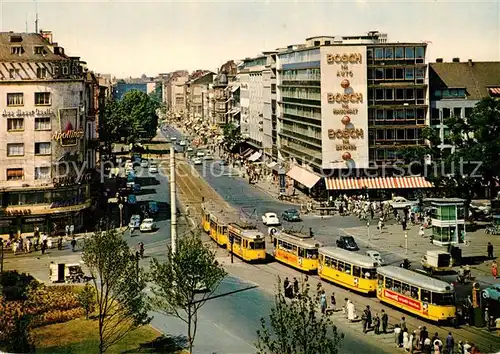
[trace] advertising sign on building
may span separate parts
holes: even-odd
[[[363,168],[369,167],[368,146],[368,109],[366,51],[366,46],[328,46],[320,48],[321,60],[321,98],[322,120],[322,169]]]
[[[55,132],[53,136],[53,140],[57,141],[63,146],[74,146],[78,144],[78,140],[82,139],[84,135],[84,131],[78,125],[78,108],[65,108],[63,109],[59,109],[59,131]]]

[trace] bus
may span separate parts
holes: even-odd
[[[273,244],[273,257],[278,261],[304,272],[316,273],[318,269],[318,248],[322,246],[321,243],[313,238],[294,234],[281,232],[274,235],[272,240]]]
[[[266,260],[266,252],[264,235],[253,225],[243,221],[239,221],[237,222],[231,222],[227,227],[228,240],[229,242],[228,247],[232,253],[247,262],[254,262]]]
[[[318,274],[321,279],[341,285],[354,291],[366,294],[375,293],[377,288],[377,272],[376,268],[377,264],[369,257],[357,253],[334,247],[321,247],[319,250],[319,265]]]
[[[443,281],[402,268],[391,266],[378,267],[378,277],[377,296],[380,301],[400,308],[406,311],[431,321],[438,322],[454,321],[456,312],[455,299],[455,292],[453,286]]]

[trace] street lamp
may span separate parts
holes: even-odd
[[[120,211],[120,229],[122,228],[123,220],[123,205],[121,202],[118,206]]]

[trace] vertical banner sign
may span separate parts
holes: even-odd
[[[327,169],[354,168],[364,168],[369,167],[368,147],[367,68],[366,61],[366,46],[328,46],[320,48],[321,60],[321,87],[322,133],[322,168]]]
[[[286,178],[285,171],[282,169],[280,169],[279,172],[279,177],[280,193],[284,193],[286,192],[285,187],[286,189]]]

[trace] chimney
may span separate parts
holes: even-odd
[[[455,57],[455,58],[452,59],[452,62],[455,63],[459,63],[460,62],[460,58]]]
[[[436,63],[443,63],[443,58],[436,58]]]
[[[472,67],[474,63],[473,63],[472,59],[468,59],[468,63],[469,67]]]

